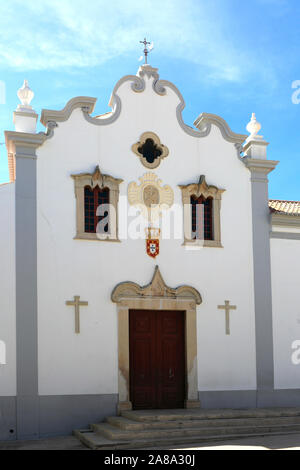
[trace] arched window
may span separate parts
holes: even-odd
[[[87,185],[84,189],[84,207],[85,215],[84,213],[85,223],[85,233],[96,233],[97,227],[99,222],[110,215],[104,206],[103,211],[100,211],[104,214],[100,216],[96,215],[99,213],[99,207],[105,205],[109,205],[109,189],[105,188],[101,189],[97,186],[93,189]],[[99,233],[109,233],[109,221],[102,229]]]
[[[179,185],[182,192],[182,197],[184,213],[184,245],[189,246],[214,247],[222,248],[221,237],[221,203],[222,195],[225,190],[207,184],[205,176],[201,175],[198,184],[194,183],[187,185]]]
[[[76,234],[75,239],[86,240],[119,242],[118,235],[118,211],[119,187],[123,180],[115,178],[109,175],[102,174],[98,165],[93,173],[83,173],[75,175],[71,175],[74,180],[75,185],[76,207]]]
[[[193,195],[191,198],[191,204],[192,216],[191,220],[192,224],[192,239],[194,240],[198,239],[203,240],[214,240],[213,231],[213,198],[211,197],[206,198],[203,196],[198,197]]]

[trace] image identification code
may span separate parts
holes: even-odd
[[[193,467],[195,466],[195,456],[191,455],[159,455],[153,456],[155,455],[150,455],[148,464],[153,465],[161,464],[165,465],[172,464],[183,465],[187,465]]]
[[[139,464],[148,465],[183,465],[191,467],[195,467],[195,455],[189,454],[176,454],[149,454],[142,457],[134,456],[120,456],[113,454],[109,457],[104,457],[104,465],[124,465],[129,466],[132,468],[136,468]]]

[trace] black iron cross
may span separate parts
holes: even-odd
[[[140,41],[141,44],[144,44],[144,50],[145,60],[145,64],[149,63],[147,61],[147,57],[149,53],[147,46],[151,44],[149,41],[148,43],[145,37],[144,40],[145,41]]]

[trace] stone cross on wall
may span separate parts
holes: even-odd
[[[80,296],[74,296],[74,300],[72,301],[66,301],[66,305],[75,307],[75,332],[76,334],[80,334],[80,307],[87,306],[88,306],[88,302],[84,301],[80,301]]]
[[[225,305],[221,306],[218,306],[218,309],[225,310],[226,331],[226,335],[230,335],[230,310],[236,310],[237,308],[237,306],[232,306],[230,305],[230,301],[225,301]]]

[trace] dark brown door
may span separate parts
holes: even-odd
[[[183,408],[185,395],[185,359],[184,336],[184,312],[172,311],[162,311],[132,310],[129,317],[130,321],[130,396],[134,409],[170,409]]]

